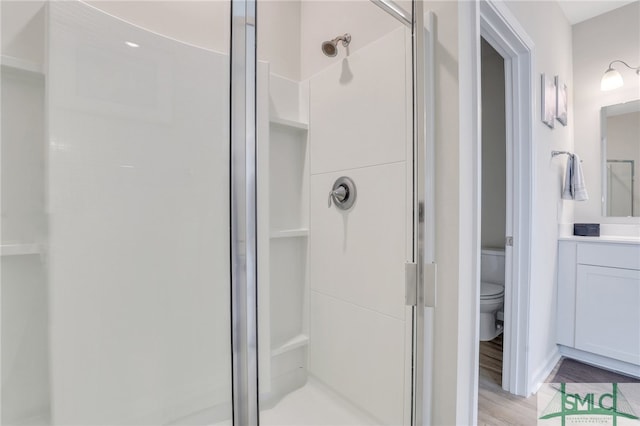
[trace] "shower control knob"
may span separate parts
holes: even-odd
[[[352,179],[343,176],[337,179],[332,188],[329,194],[328,203],[328,207],[331,207],[332,201],[336,207],[342,210],[346,210],[352,207],[356,198],[356,188]]]
[[[348,190],[345,186],[341,185],[336,189],[331,191],[329,195],[329,199],[328,206],[331,207],[332,199],[335,200],[336,204],[339,203],[343,202],[348,195]]]

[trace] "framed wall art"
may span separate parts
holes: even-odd
[[[567,89],[567,85],[556,75],[554,81],[556,89],[556,118],[563,126],[567,126],[568,97]]]
[[[547,78],[544,72],[541,76],[541,92],[542,122],[552,129],[555,127],[556,104],[556,94],[555,79]]]

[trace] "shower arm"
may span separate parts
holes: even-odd
[[[339,42],[341,42],[343,46],[343,47],[347,47],[351,41],[351,35],[347,33],[346,34],[339,36],[333,39],[331,42],[336,44]]]

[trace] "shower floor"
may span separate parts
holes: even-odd
[[[262,410],[260,414],[260,425],[265,426],[350,426],[379,425],[380,423],[363,411],[352,405],[321,383],[310,377],[304,386],[286,395],[271,408]],[[175,424],[185,425],[232,426],[231,419],[220,422],[211,423],[204,420],[211,415],[205,411]]]
[[[310,378],[305,386],[288,394],[272,408],[261,412],[260,424],[270,426],[313,426],[374,425],[379,423],[364,412],[346,401],[325,386]]]

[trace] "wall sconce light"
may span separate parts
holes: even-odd
[[[624,65],[628,68],[636,71],[636,74],[640,76],[640,67],[632,67],[625,62],[621,60],[615,60],[610,63],[608,68],[605,72],[601,80],[601,91],[607,91],[612,90],[623,86],[623,80],[621,74],[611,66],[615,63],[618,62]]]

